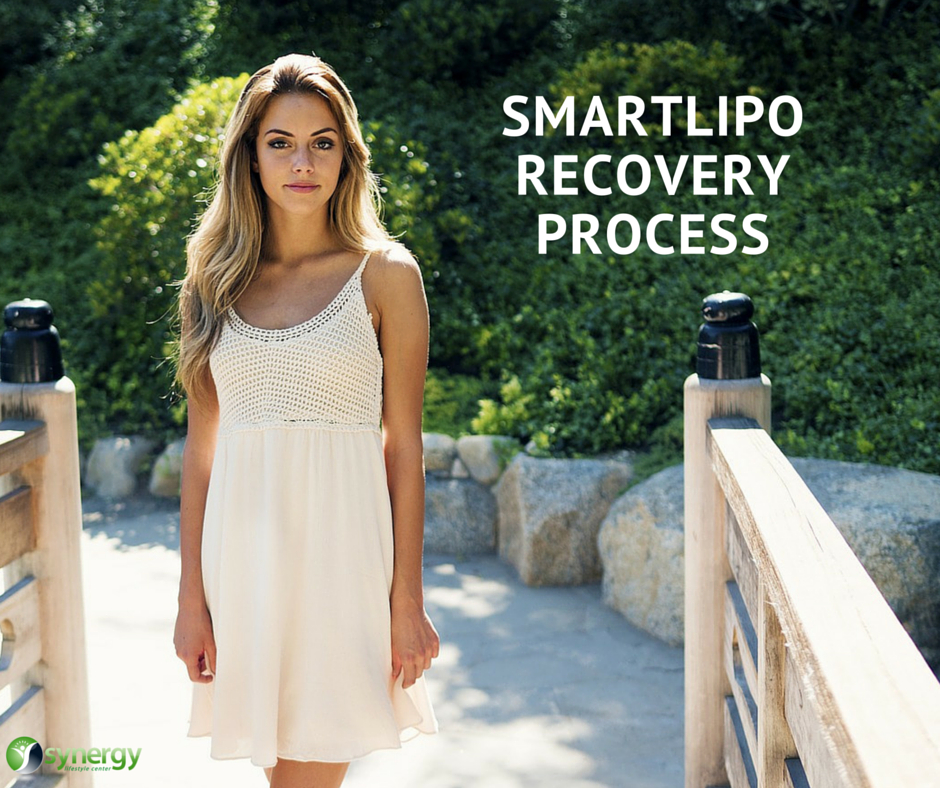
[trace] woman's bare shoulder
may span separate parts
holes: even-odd
[[[387,296],[397,296],[418,290],[423,292],[423,282],[420,267],[413,254],[401,243],[393,242],[374,251],[370,258],[369,267],[380,292]]]
[[[401,242],[391,241],[372,252],[370,259],[370,266],[381,269],[385,272],[397,268],[412,269],[420,274],[420,269],[414,256]]]

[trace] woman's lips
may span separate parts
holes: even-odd
[[[311,184],[288,184],[286,187],[295,192],[302,193],[309,193],[315,190],[319,186]]]

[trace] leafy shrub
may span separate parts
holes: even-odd
[[[167,396],[173,371],[162,361],[168,356],[170,336],[168,319],[177,293],[169,284],[185,275],[185,238],[192,230],[199,203],[206,201],[215,179],[214,168],[226,120],[248,75],[236,79],[224,78],[190,88],[177,105],[153,125],[139,132],[127,132],[117,141],[105,144],[101,158],[102,173],[90,184],[111,202],[110,212],[95,226],[98,254],[97,272],[87,289],[97,334],[109,337],[109,342],[92,341],[82,349],[86,364],[82,377],[99,400],[87,403],[91,410],[105,413],[105,426],[121,432],[164,431],[182,424],[183,410],[171,408]]]
[[[474,427],[484,432],[505,433],[533,442],[541,452],[559,454],[591,454],[625,445],[644,445],[655,427],[667,421],[681,402],[682,380],[688,372],[696,322],[695,305],[720,283],[728,262],[712,254],[686,258],[655,255],[643,245],[630,256],[571,254],[570,245],[559,244],[527,262],[527,275],[507,318],[493,322],[480,335],[484,372],[502,380],[501,401],[486,402]],[[603,45],[587,53],[571,68],[560,71],[549,89],[558,104],[570,94],[583,114],[592,96],[599,95],[614,107],[618,95],[650,96],[668,94],[701,96],[702,121],[715,124],[718,95],[735,95],[748,89],[740,74],[741,63],[719,44],[701,49],[681,40],[654,45]],[[600,199],[583,191],[577,197],[539,197],[539,209],[566,215],[585,211],[594,213],[602,222],[617,213],[630,213],[642,219],[657,213],[747,213],[739,198],[694,198],[687,188],[671,198],[655,186],[637,198],[618,193]],[[661,138],[661,118],[652,113],[642,119],[651,136],[620,138],[566,138],[557,133],[543,138],[539,155],[548,156],[555,152],[578,153],[582,161],[599,150],[642,153],[689,151],[684,134]],[[740,150],[750,143],[729,137],[717,142],[714,147]],[[539,146],[538,138],[528,140],[530,148]],[[536,244],[530,233],[530,251]],[[513,205],[523,202],[514,194]]]
[[[426,432],[437,432],[447,434],[456,438],[472,432],[471,423],[479,410],[481,400],[486,392],[486,386],[478,377],[455,374],[440,368],[430,368],[426,378],[422,429]]]
[[[931,91],[923,101],[919,111],[912,120],[910,132],[910,143],[904,157],[905,163],[921,171],[936,172],[940,169],[940,88]]]
[[[173,97],[201,67],[217,6],[215,0],[95,0],[77,3],[56,0],[45,6],[50,13],[64,12],[47,23],[40,52],[15,66],[3,81],[3,98],[8,98],[0,146],[0,245],[4,275],[0,281],[0,302],[28,296],[47,299],[53,306],[62,339],[67,373],[79,384],[77,395],[84,436],[106,428],[107,394],[88,385],[86,350],[102,342],[101,326],[96,325],[84,288],[97,271],[92,229],[107,210],[106,202],[86,182],[97,173],[100,145],[130,129],[145,127],[172,105]],[[24,9],[17,10],[14,19],[39,18]]]
[[[67,372],[78,381],[83,436],[115,429],[175,430],[183,414],[161,395],[168,385],[165,317],[173,294],[154,292],[162,277],[181,275],[183,242],[201,185],[212,173],[197,165],[198,144],[189,144],[167,183],[187,200],[161,202],[128,175],[159,156],[123,132],[155,125],[191,76],[240,74],[289,51],[317,51],[343,74],[356,95],[385,185],[389,220],[420,260],[431,307],[432,340],[426,427],[510,433],[549,454],[591,453],[625,445],[652,447],[648,470],[680,452],[681,382],[691,370],[701,296],[724,288],[747,291],[755,299],[766,371],[775,382],[775,435],[788,451],[940,470],[935,444],[937,396],[929,386],[937,356],[936,271],[940,42],[923,3],[860,3],[842,20],[787,18],[788,8],[808,13],[820,4],[769,3],[737,16],[703,0],[595,0],[446,4],[433,0],[379,0],[334,4],[245,0],[118,0],[113,3],[52,0],[50,36],[11,53],[0,99],[15,109],[0,120],[0,132],[14,130],[0,151],[0,253],[5,257],[0,297],[42,296],[52,300],[66,347]],[[715,110],[709,95],[797,95],[804,107],[804,129],[788,141],[757,132],[742,139],[636,139],[503,137],[502,101],[507,95],[588,96],[696,94],[704,123]],[[655,187],[641,197],[518,197],[515,167],[518,154],[590,153],[742,152],[792,155],[779,196],[696,198],[685,190],[671,198]],[[737,256],[572,255],[559,244],[540,257],[535,240],[538,212],[649,215],[666,210],[673,213],[769,213],[770,250],[760,257]],[[33,140],[27,134],[36,109],[68,127],[61,139],[44,126]],[[95,176],[119,178],[111,195],[86,186]],[[94,157],[107,139],[115,140],[101,171]],[[154,67],[163,52],[180,67]],[[13,14],[13,27],[29,17],[26,10]]]
[[[384,71],[399,87],[404,81],[412,86],[420,82],[452,83],[461,87],[479,86],[487,77],[504,72],[509,65],[530,52],[535,39],[547,34],[556,12],[556,3],[551,0],[504,0],[494,3],[477,0],[406,0],[397,7],[384,23],[377,42],[383,62],[395,62],[395,68]]]
[[[751,93],[759,95],[763,92],[749,85],[742,75],[743,60],[731,53],[726,45],[717,41],[702,49],[685,40],[670,40],[655,45],[645,44],[606,43],[586,53],[582,59],[570,69],[560,71],[550,88],[558,106],[565,96],[573,96],[580,112],[585,112],[594,96],[600,96],[607,107],[615,108],[620,95],[639,96],[647,107],[641,120],[648,137],[611,137],[610,145],[649,155],[667,150],[677,150],[683,153],[691,152],[697,139],[703,139],[710,152],[715,153],[719,147],[739,147],[742,140],[731,135],[726,137],[688,138],[685,133],[688,126],[686,112],[677,108],[672,111],[672,132],[670,136],[662,136],[663,118],[662,108],[651,103],[652,96],[675,95],[696,97],[696,124],[701,127],[718,128],[718,97]],[[732,101],[727,122],[733,127],[735,116]],[[752,138],[757,131],[751,126],[748,136]],[[764,134],[764,143],[773,138]]]
[[[733,15],[741,19],[754,15],[767,17],[805,29],[816,25],[829,24],[842,30],[872,20],[880,26],[902,12],[912,13],[929,5],[929,0],[914,2],[907,0],[824,0],[726,0],[726,6]]]
[[[940,458],[928,439],[940,401],[923,383],[931,358],[936,358],[933,302],[940,300],[940,286],[925,273],[936,266],[936,253],[928,240],[938,235],[936,175],[924,169],[913,172],[888,164],[890,127],[869,118],[868,150],[882,151],[880,159],[849,161],[826,150],[817,160],[813,144],[767,140],[756,151],[782,150],[794,154],[779,196],[759,190],[744,203],[681,193],[667,200],[652,191],[641,198],[540,198],[540,210],[565,214],[587,210],[603,218],[618,212],[761,212],[769,215],[770,250],[762,256],[656,257],[639,250],[629,257],[570,255],[570,247],[529,260],[528,281],[512,312],[480,333],[483,368],[503,381],[499,395],[486,401],[473,427],[481,431],[511,433],[547,454],[593,453],[622,446],[654,446],[657,455],[676,457],[675,431],[666,428],[681,416],[681,381],[691,372],[700,298],[721,289],[742,290],[755,298],[766,371],[775,381],[775,429],[787,451],[937,470]],[[554,96],[577,95],[582,103],[591,95],[736,93],[743,87],[736,62],[721,47],[695,48],[679,41],[653,46],[602,45],[559,74],[552,88]],[[543,144],[542,156],[557,151],[587,155],[618,141],[584,142],[555,135]],[[918,78],[893,97],[894,107],[905,105],[924,83]],[[657,143],[630,137],[630,150],[649,155]],[[826,123],[821,104],[804,103],[805,115]],[[869,95],[885,90],[884,81],[868,86]],[[894,79],[899,67],[885,70],[883,79]],[[682,82],[683,74],[695,74],[696,83]],[[884,59],[908,63],[895,52]],[[710,85],[700,81],[709,74],[716,80]]]

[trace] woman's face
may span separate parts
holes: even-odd
[[[320,96],[308,94],[285,94],[271,99],[261,120],[256,145],[256,159],[251,166],[258,174],[267,199],[268,210],[308,216],[326,210],[337,185],[343,160],[343,147],[338,123],[326,101]]]

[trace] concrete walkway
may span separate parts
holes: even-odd
[[[681,788],[683,781],[683,654],[637,629],[601,603],[599,586],[531,589],[520,583],[513,568],[493,556],[463,560],[450,556],[426,556],[426,606],[442,638],[441,655],[427,675],[441,733],[407,742],[400,750],[378,751],[352,764],[343,788]],[[192,686],[172,644],[179,573],[178,513],[174,505],[148,499],[111,506],[92,499],[85,501],[82,548],[93,746],[143,748],[135,770],[96,774],[95,786],[257,788],[268,786],[262,772],[247,760],[215,761],[209,757],[209,740],[186,738]]]

